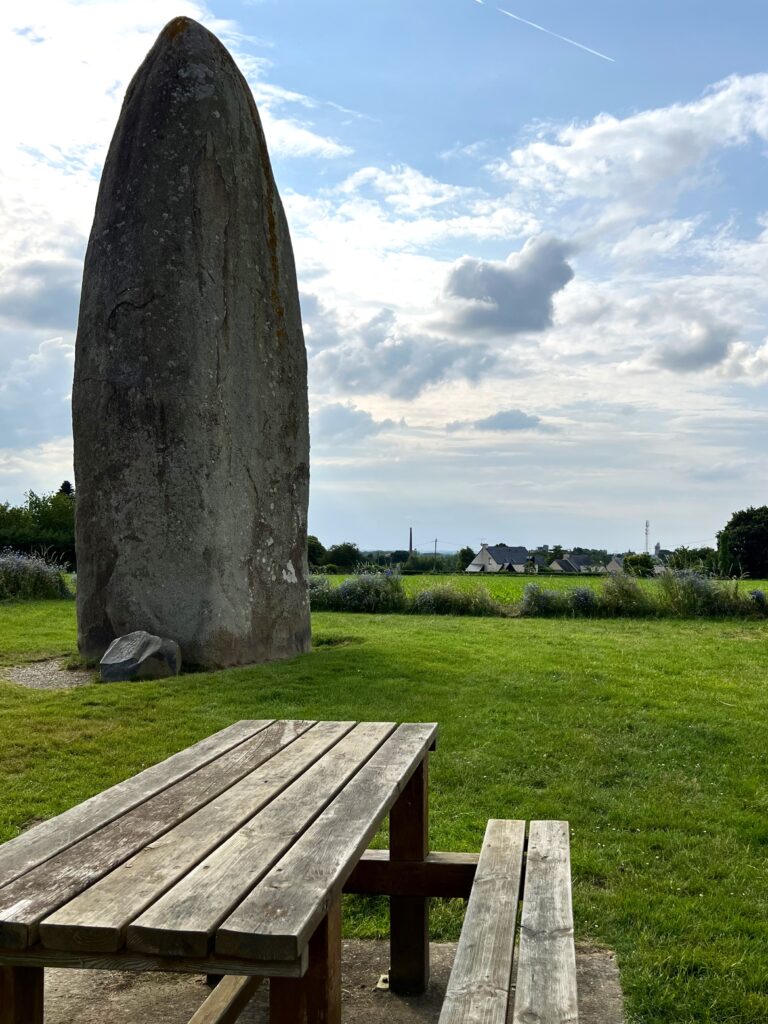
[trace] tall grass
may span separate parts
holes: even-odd
[[[469,591],[446,585],[442,585],[412,594],[406,594],[400,575],[366,574],[349,577],[340,586],[334,586],[326,575],[311,576],[309,581],[310,603],[313,611],[334,611],[372,613],[390,613],[394,612],[429,615],[465,615],[502,617],[509,614],[509,610],[493,599],[485,588],[476,587]]]
[[[519,601],[504,603],[495,599],[485,587],[474,582],[470,588],[446,583],[409,592],[398,575],[364,573],[347,579],[336,587],[326,575],[310,577],[310,600],[313,611],[331,611],[496,617],[645,618],[768,618],[768,600],[763,590],[744,592],[737,581],[719,581],[695,572],[669,570],[653,580],[641,580],[626,574],[611,575],[585,585],[548,587],[532,582],[527,584]]]
[[[695,572],[667,570],[655,579],[652,585],[643,585],[635,578],[622,574],[606,577],[599,589],[582,588],[548,590],[531,583],[525,588],[519,609],[520,615],[528,617],[553,617],[557,616],[614,618],[668,617],[683,618],[721,618],[725,617],[756,618],[768,617],[768,602],[763,591],[755,590],[745,594],[739,590],[738,581],[720,581]]]
[[[5,549],[0,552],[0,600],[9,600],[60,599],[72,596],[66,584],[61,566],[50,561],[41,555],[20,553],[11,549]]]

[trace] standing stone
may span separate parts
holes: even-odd
[[[219,40],[196,22],[180,17],[167,24],[129,86],[104,168],[85,264],[77,339],[73,405],[78,573],[78,641],[83,655],[99,659],[114,638],[140,629],[178,641],[185,663],[214,667],[289,657],[310,648],[306,547],[308,484],[308,426],[306,360],[291,242],[254,100],[244,78]]]

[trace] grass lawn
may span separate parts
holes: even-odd
[[[438,720],[443,730],[431,770],[431,844],[434,849],[478,850],[487,817],[561,817],[571,820],[576,934],[617,950],[630,1020],[679,1024],[696,1021],[764,1022],[768,1011],[768,622],[494,619],[356,616],[328,613],[315,615],[316,650],[290,663],[180,677],[177,681],[88,687],[45,694],[0,682],[0,839],[12,837],[25,822],[57,812],[240,717],[279,717]],[[0,606],[0,662],[8,664],[74,649],[74,608],[70,602]],[[360,935],[380,934],[386,926],[384,902],[353,899],[347,904],[347,931]],[[456,935],[462,909],[455,903],[436,906],[432,922],[438,938]]]

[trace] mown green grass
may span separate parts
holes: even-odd
[[[700,1021],[756,1022],[768,1019],[768,626],[765,622],[490,619],[316,614],[316,650],[292,662],[182,677],[174,681],[87,687],[68,692],[38,693],[0,682],[0,838],[9,838],[30,820],[51,815],[240,717],[307,717],[440,721],[442,735],[431,765],[431,844],[434,849],[478,850],[488,817],[566,818],[571,822],[576,933],[617,950],[631,1021],[677,1023]],[[0,657],[4,663],[74,648],[74,608],[54,603],[0,608]],[[346,919],[350,934],[383,934],[386,924],[382,901],[349,900]],[[440,904],[432,915],[436,938],[456,935],[461,906]]]

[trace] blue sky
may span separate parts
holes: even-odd
[[[764,184],[768,123],[768,7],[758,2],[608,2],[435,0],[214,2],[194,0],[30,0],[0,10],[0,85],[16,101],[6,109],[0,151],[0,499],[18,501],[27,489],[50,490],[72,474],[69,402],[79,280],[101,166],[128,80],[164,23],[178,13],[196,17],[224,39],[254,89],[294,241],[309,357],[312,428],[311,530],[327,544],[352,538],[365,547],[403,547],[410,527],[423,548],[494,542],[642,548],[644,520],[664,547],[710,542],[734,509],[766,502],[768,203]],[[607,60],[503,14],[499,7],[612,58]]]

